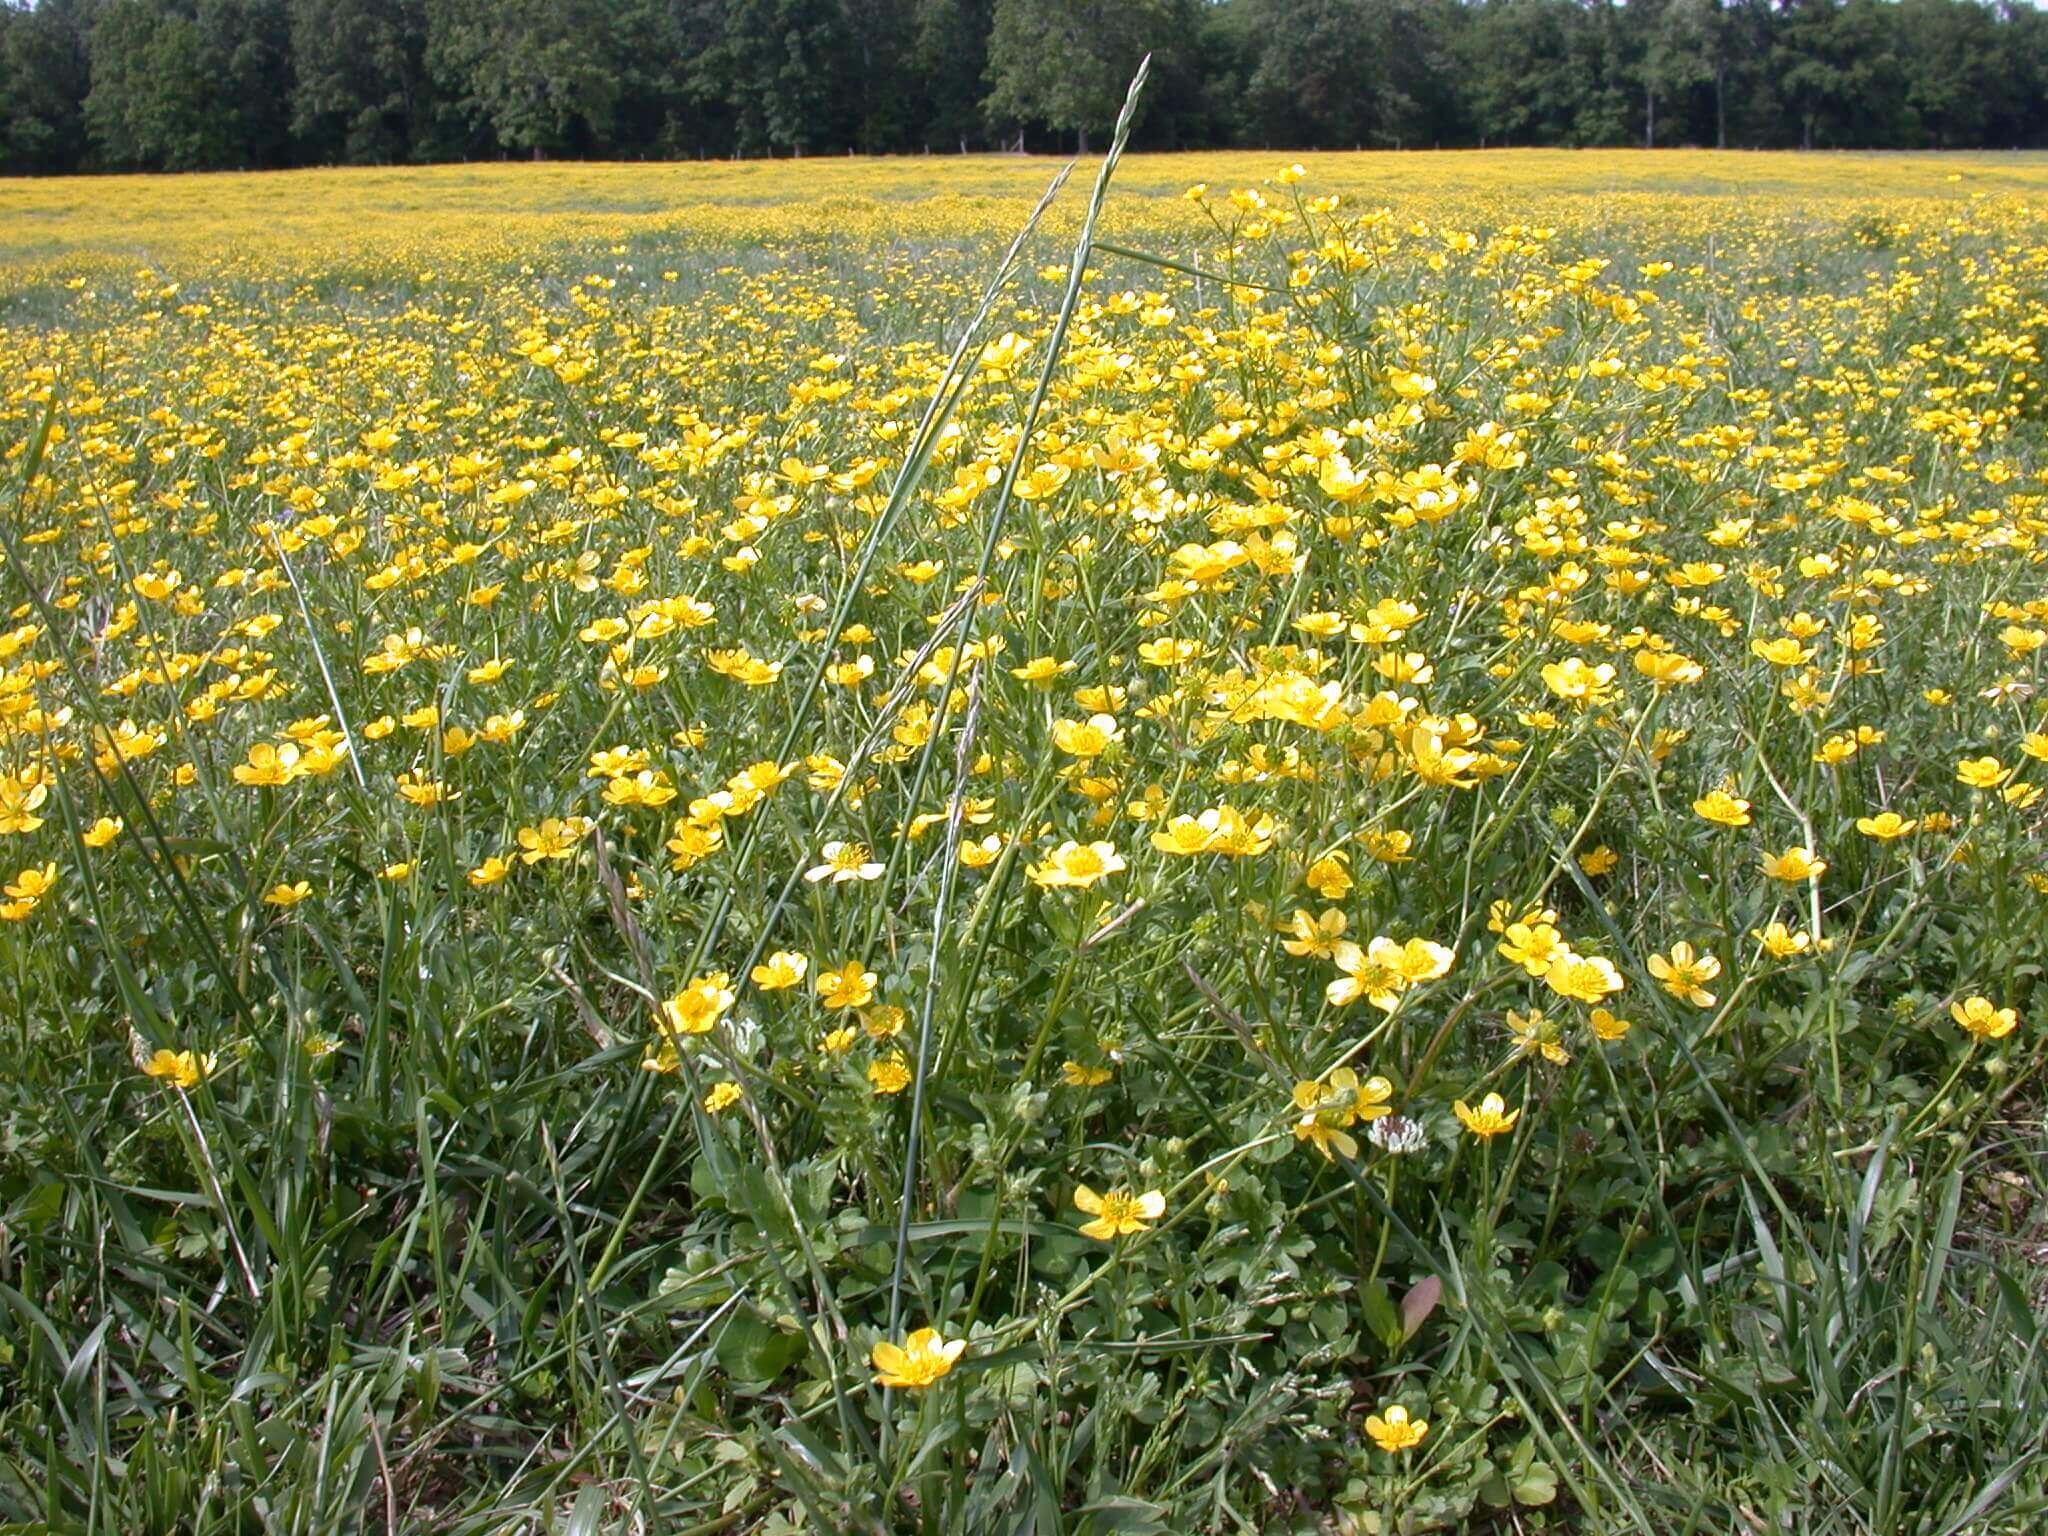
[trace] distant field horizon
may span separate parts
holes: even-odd
[[[939,239],[995,234],[1014,227],[1063,160],[1043,155],[924,156],[632,162],[513,161],[186,174],[0,178],[0,266],[92,257],[161,262],[186,254],[214,256],[225,243],[241,253],[313,245],[327,252],[548,224],[546,239],[599,239],[662,232],[718,242],[799,243],[819,238],[819,208],[857,217],[863,205],[897,210],[874,232],[888,238]],[[1201,151],[1131,154],[1123,162],[1113,217],[1145,227],[1144,203],[1179,197],[1191,183],[1242,186],[1295,161],[1309,167],[1317,186],[1350,202],[1399,208],[1413,200],[1455,198],[1477,215],[1490,203],[1502,218],[1598,200],[1641,196],[1715,200],[1772,194],[1815,207],[1862,199],[2048,195],[2048,151],[1800,151],[1508,148],[1483,150]],[[834,219],[832,239],[848,234],[846,218]]]

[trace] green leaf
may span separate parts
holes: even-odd
[[[1360,1312],[1367,1329],[1390,1350],[1398,1346],[1405,1337],[1402,1321],[1385,1282],[1376,1280],[1359,1291]]]
[[[749,1308],[736,1314],[720,1336],[714,1351],[720,1364],[735,1380],[759,1384],[770,1382],[781,1376],[807,1349],[803,1334],[782,1329]]]
[[[1536,1460],[1512,1482],[1511,1490],[1515,1503],[1525,1506],[1545,1506],[1555,1501],[1558,1483],[1556,1472],[1546,1463]]]

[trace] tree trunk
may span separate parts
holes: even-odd
[[[1085,157],[1088,153],[1088,134],[1086,128],[1077,129],[1077,139],[1078,143],[1077,154]]]
[[[1724,151],[1727,147],[1725,111],[1725,62],[1717,60],[1715,75],[1716,148]]]
[[[1645,149],[1654,148],[1654,141],[1656,114],[1656,97],[1653,89],[1646,89],[1646,114]]]

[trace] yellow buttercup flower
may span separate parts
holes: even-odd
[[[1701,1008],[1711,1007],[1717,999],[1704,985],[1720,974],[1721,964],[1716,956],[1697,952],[1689,942],[1680,941],[1672,945],[1669,955],[1652,954],[1647,961],[1649,972],[1672,996]]]
[[[1705,670],[1697,661],[1674,652],[1637,651],[1634,664],[1638,672],[1660,687],[1682,686],[1699,682],[1705,675]]]
[[[1205,825],[1194,815],[1182,814],[1172,817],[1165,827],[1151,832],[1150,839],[1152,846],[1160,851],[1179,856],[1194,856],[1208,851],[1214,840],[1214,824]]]
[[[1579,855],[1578,862],[1581,869],[1589,877],[1598,878],[1611,873],[1619,864],[1620,856],[1615,850],[1603,844],[1595,847]]]
[[[1049,688],[1062,674],[1071,670],[1075,664],[1071,661],[1064,661],[1051,656],[1040,656],[1010,670],[1012,676],[1041,688]]]
[[[616,776],[607,781],[603,795],[604,801],[609,805],[631,808],[659,808],[673,800],[678,792],[665,773],[653,770],[642,770],[635,773]]]
[[[715,1115],[740,1102],[744,1095],[738,1084],[730,1081],[723,1081],[713,1085],[704,1096],[703,1107],[707,1113]]]
[[[1817,878],[1829,868],[1827,862],[1817,857],[1812,850],[1803,846],[1793,845],[1779,855],[1765,854],[1761,860],[1761,871],[1769,878],[1790,883]]]
[[[284,785],[290,782],[299,772],[300,749],[294,744],[275,745],[270,743],[257,743],[249,749],[247,761],[232,768],[232,776],[237,783],[256,787]]]
[[[522,851],[519,856],[524,863],[531,865],[545,860],[553,861],[570,859],[589,828],[589,823],[581,817],[558,818],[550,817],[533,826],[519,828],[516,839]]]
[[[821,848],[821,863],[806,870],[804,880],[814,884],[827,881],[835,885],[852,881],[871,881],[880,877],[884,871],[883,863],[873,860],[867,845],[845,841],[827,841]]]
[[[33,905],[49,894],[55,887],[59,874],[58,867],[54,862],[22,869],[13,881],[6,883],[3,891],[13,902],[23,902]]]
[[[1364,947],[1346,940],[1333,944],[1330,955],[1341,975],[1327,985],[1326,996],[1331,1005],[1341,1007],[1362,998],[1383,1011],[1392,1011],[1409,988],[1447,974],[1454,959],[1451,949],[1420,937],[1400,944],[1381,935]]]
[[[2005,768],[1997,757],[1989,755],[1961,760],[1956,767],[1955,779],[1973,789],[1988,790],[2000,788],[2013,776],[2014,770]]]
[[[1514,1039],[1516,1056],[1538,1055],[1556,1066],[1570,1063],[1570,1052],[1563,1046],[1561,1026],[1539,1010],[1532,1010],[1527,1016],[1511,1009],[1506,1012],[1506,1023]]]
[[[1369,1415],[1366,1421],[1366,1431],[1380,1449],[1391,1454],[1397,1454],[1413,1449],[1422,1443],[1430,1428],[1427,1420],[1411,1418],[1407,1408],[1397,1404],[1387,1408],[1383,1414]]]
[[[1509,1111],[1501,1095],[1489,1092],[1476,1109],[1460,1099],[1453,1104],[1454,1112],[1469,1133],[1478,1138],[1485,1139],[1511,1131],[1522,1113],[1520,1107]]]
[[[1408,986],[1415,986],[1441,978],[1449,972],[1455,959],[1454,952],[1448,947],[1429,939],[1414,937],[1401,943],[1397,954],[1388,955],[1389,964]]]
[[[835,970],[820,971],[814,982],[814,989],[821,1004],[829,1010],[844,1010],[864,1007],[873,1000],[878,979],[876,973],[865,970],[859,961],[849,960]]]
[[[1586,705],[1604,702],[1614,694],[1615,668],[1609,663],[1590,665],[1580,658],[1575,657],[1543,666],[1540,675],[1546,687],[1554,694],[1572,703]]]
[[[908,1062],[900,1053],[873,1062],[868,1068],[866,1075],[874,1093],[881,1095],[892,1095],[901,1092],[913,1082],[913,1074]]]
[[[1782,921],[1775,920],[1760,930],[1752,930],[1751,934],[1774,959],[1785,960],[1806,953],[1813,948],[1813,935],[1804,930],[1792,930]]]
[[[1980,994],[1950,1004],[1950,1014],[1956,1024],[1978,1040],[1997,1040],[2011,1034],[2017,1026],[2017,1011],[2012,1007],[1999,1007]]]
[[[776,951],[751,970],[749,978],[755,987],[763,991],[785,990],[800,985],[809,970],[808,958],[799,951]]]
[[[1531,923],[1518,921],[1507,925],[1497,949],[1502,957],[1520,966],[1531,976],[1544,976],[1559,960],[1570,956],[1570,951],[1557,929],[1548,922]]]
[[[1291,1094],[1296,1116],[1294,1138],[1309,1142],[1328,1160],[1336,1153],[1353,1160],[1358,1156],[1357,1142],[1349,1133],[1349,1127],[1391,1114],[1392,1083],[1378,1075],[1361,1083],[1354,1071],[1347,1067],[1334,1069],[1322,1081],[1297,1081]]]
[[[1078,1228],[1083,1235],[1105,1241],[1146,1231],[1165,1211],[1165,1196],[1157,1190],[1136,1194],[1124,1186],[1099,1194],[1085,1184],[1075,1190],[1074,1201],[1077,1208],[1095,1218]]]
[[[1633,1022],[1624,1017],[1620,1017],[1603,1007],[1594,1007],[1589,1014],[1589,1023],[1596,1037],[1605,1043],[1624,1039],[1633,1027]]]
[[[1734,795],[1725,789],[1715,789],[1692,803],[1693,811],[1703,819],[1720,826],[1731,827],[1742,827],[1750,824],[1750,802]]]
[[[661,1005],[661,1022],[664,1030],[673,1034],[687,1035],[709,1033],[734,1003],[736,997],[726,972],[715,972],[692,980]]]
[[[874,1345],[871,1355],[875,1383],[883,1387],[916,1390],[928,1389],[952,1370],[968,1345],[965,1339],[946,1340],[935,1328],[925,1327],[910,1334],[901,1345],[885,1340]]]
[[[174,1051],[159,1048],[142,1062],[141,1069],[148,1077],[166,1080],[181,1089],[191,1089],[213,1073],[217,1058],[213,1054],[197,1053],[190,1050]]]
[[[1046,860],[1028,869],[1029,878],[1040,887],[1084,889],[1126,868],[1126,863],[1111,843],[1100,841],[1084,845],[1068,840],[1052,851]]]
[[[1331,907],[1316,917],[1305,910],[1297,909],[1280,931],[1292,936],[1282,941],[1282,949],[1292,956],[1333,960],[1348,923],[1347,916],[1340,910]]]
[[[1617,968],[1603,957],[1579,955],[1567,948],[1553,957],[1541,977],[1551,990],[1569,999],[1590,1004],[1625,989],[1625,983]]]
[[[1414,844],[1413,834],[1397,829],[1374,829],[1359,834],[1358,840],[1371,856],[1382,863],[1395,864],[1409,862]]]
[[[1774,666],[1781,668],[1797,667],[1812,659],[1814,654],[1812,648],[1803,646],[1795,639],[1787,637],[1752,640],[1750,648],[1753,654]]]
[[[459,791],[450,791],[439,782],[419,778],[409,773],[400,775],[397,784],[397,792],[401,798],[420,808],[430,808],[461,797]]]
[[[0,835],[16,835],[34,832],[44,824],[44,819],[34,814],[48,799],[48,786],[30,769],[18,774],[0,774]]]
[[[1355,887],[1346,863],[1346,857],[1341,851],[1316,860],[1303,875],[1303,883],[1325,901],[1339,901]]]
[[[1068,755],[1085,759],[1100,755],[1122,739],[1122,730],[1114,717],[1106,713],[1097,713],[1085,721],[1057,720],[1052,725],[1052,738],[1055,746]]]

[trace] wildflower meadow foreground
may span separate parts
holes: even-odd
[[[2043,1085],[2048,822],[2048,161],[1517,154],[1180,158],[1082,166],[1042,209],[1050,163],[974,160],[708,168],[529,166],[220,178],[138,212],[120,182],[0,183],[0,503],[8,613],[1,641],[0,1526],[32,1532],[1928,1532],[2038,1531],[2048,1507]]]

